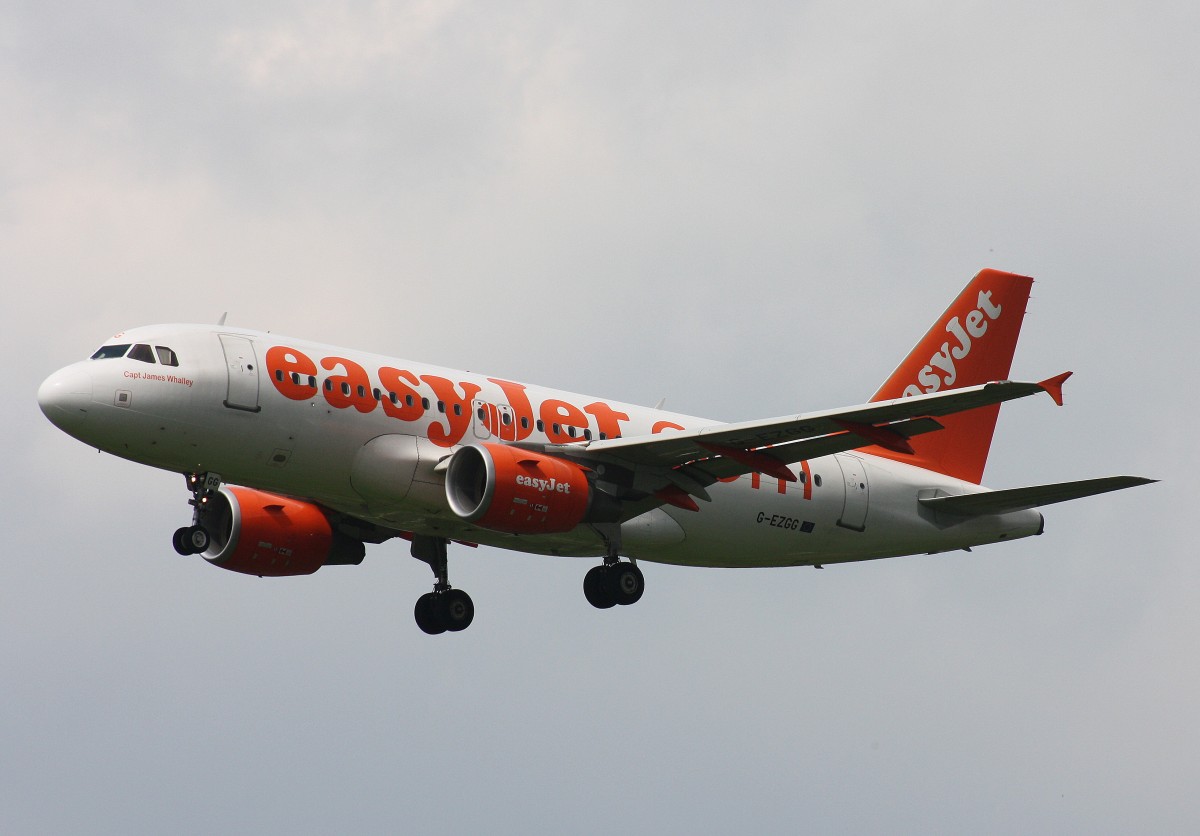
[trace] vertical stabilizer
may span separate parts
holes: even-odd
[[[872,397],[873,402],[1007,379],[1033,279],[990,269],[978,273]],[[863,452],[907,462],[978,484],[981,480],[999,412],[999,404],[939,418],[945,429],[911,439],[914,456],[875,447],[864,448]]]

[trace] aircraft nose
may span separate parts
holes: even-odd
[[[37,397],[40,408],[48,419],[57,426],[67,432],[81,425],[91,405],[92,393],[92,382],[88,371],[77,366],[69,366],[50,375],[39,387]]]

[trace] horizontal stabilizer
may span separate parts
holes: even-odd
[[[919,499],[920,503],[937,511],[966,516],[997,514],[1027,509],[1151,483],[1158,480],[1129,476],[1115,476],[1101,478],[953,496],[925,497]]]

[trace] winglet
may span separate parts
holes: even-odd
[[[1063,406],[1063,401],[1062,388],[1065,381],[1072,376],[1073,372],[1069,371],[1045,380],[1041,381],[1038,385],[1049,394],[1058,406]]]

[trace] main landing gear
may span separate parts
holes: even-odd
[[[633,561],[620,561],[619,554],[621,543],[621,532],[618,524],[595,524],[594,528],[606,542],[606,554],[603,564],[592,568],[586,573],[583,584],[585,599],[596,608],[605,609],[618,605],[629,605],[637,602],[642,597],[645,587],[643,574]]]
[[[588,602],[598,609],[606,609],[618,605],[629,605],[637,602],[642,596],[645,586],[643,574],[637,566],[631,562],[606,559],[604,564],[592,568],[585,575],[583,585],[584,594]]]
[[[192,499],[188,502],[194,509],[192,526],[178,528],[173,534],[172,541],[175,551],[184,556],[201,553],[207,550],[211,542],[211,537],[208,531],[202,524],[203,515],[207,503],[220,487],[221,479],[218,474],[188,474],[186,478],[188,487],[192,494]]]
[[[448,581],[447,539],[423,535],[413,535],[411,555],[429,564],[437,579],[433,591],[422,595],[416,602],[414,614],[418,627],[427,634],[439,634],[445,632],[456,632],[464,630],[471,624],[474,614],[473,602],[465,591],[451,588]]]

